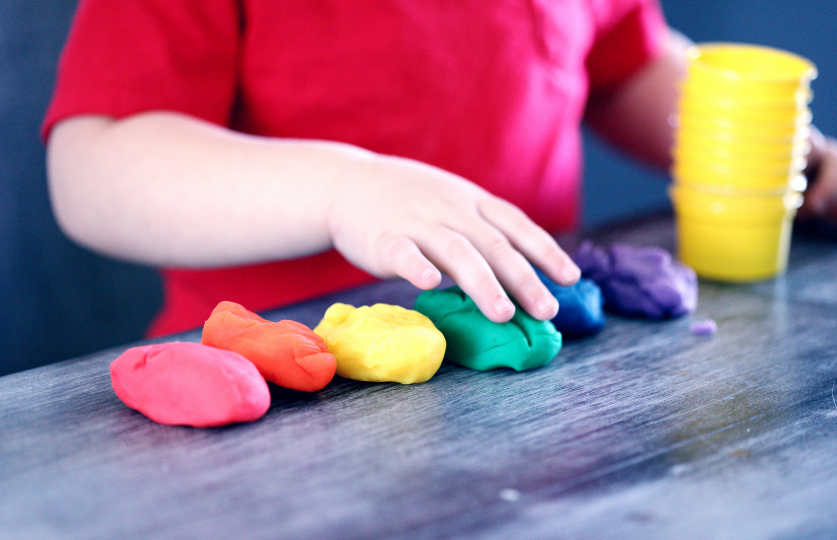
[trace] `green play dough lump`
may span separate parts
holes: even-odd
[[[540,321],[530,316],[518,306],[512,319],[505,323],[495,323],[486,318],[470,298],[457,285],[446,289],[436,289],[422,292],[415,301],[414,309],[428,317],[443,334],[447,343],[445,359],[471,369],[484,371],[505,367],[520,371],[538,368],[548,364],[559,352],[562,346],[562,336],[550,321]]]

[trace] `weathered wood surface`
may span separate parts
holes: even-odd
[[[122,405],[111,390],[107,366],[121,348],[0,378],[0,538],[169,539],[180,538],[295,539],[432,538],[523,539],[585,538],[690,539],[835,538],[837,528],[837,243],[796,237],[788,275],[778,280],[749,285],[701,284],[697,314],[673,321],[652,322],[608,316],[606,329],[595,338],[567,343],[552,365],[527,373],[500,371],[481,373],[446,364],[429,383],[407,386],[338,380],[314,396],[275,389],[271,411],[259,422],[220,429],[173,428],[157,425]],[[416,292],[404,283],[379,284],[269,314],[314,325],[333,300],[366,305],[378,301],[411,306]],[[596,234],[599,244],[616,240],[673,248],[670,223],[664,218]],[[691,335],[690,322],[710,317],[718,321],[718,334],[710,338]],[[179,339],[198,340],[192,332]]]

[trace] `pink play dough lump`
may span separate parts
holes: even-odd
[[[111,363],[110,370],[113,388],[116,394],[128,407],[136,410],[159,424],[201,427],[213,427],[256,420],[266,413],[270,405],[270,395],[267,383],[252,363],[238,353],[195,343],[182,341],[129,348]]]

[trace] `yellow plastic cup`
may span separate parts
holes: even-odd
[[[677,132],[688,132],[692,131],[706,133],[718,138],[744,139],[756,141],[762,140],[779,141],[792,141],[802,139],[807,139],[810,135],[810,117],[799,122],[770,122],[764,123],[733,121],[721,116],[701,115],[692,114],[687,111],[683,111],[677,117]]]
[[[789,178],[797,174],[805,168],[808,160],[804,157],[766,158],[756,159],[743,155],[724,156],[717,154],[702,153],[701,151],[686,147],[674,146],[673,155],[675,164],[685,169],[705,169],[728,174],[759,175],[784,175]]]
[[[710,118],[730,123],[743,123],[747,124],[797,126],[811,122],[811,111],[807,104],[800,107],[779,104],[761,107],[725,104],[719,101],[714,101],[686,95],[681,95],[679,106],[679,115],[684,116],[693,115],[700,118]]]
[[[687,50],[688,70],[687,83],[700,93],[715,94],[748,100],[795,99],[801,94],[806,94],[810,86],[810,82],[817,76],[816,66],[808,60],[795,54],[775,48],[741,43],[705,43],[692,46]]]
[[[806,178],[801,172],[771,175],[763,174],[748,174],[732,173],[702,168],[691,167],[675,164],[671,171],[671,177],[679,184],[720,193],[733,193],[737,192],[752,193],[769,193],[778,194],[783,193],[790,189],[801,192],[805,191],[807,184]]]
[[[678,256],[683,262],[693,268],[699,277],[712,280],[735,282],[749,282],[772,278],[781,275],[786,270],[793,219],[801,201],[801,194],[789,190],[780,194],[761,195],[716,193],[674,183],[669,190],[676,217]]]
[[[681,95],[684,100],[701,102],[707,106],[718,107],[742,107],[750,109],[770,109],[777,108],[793,110],[801,110],[808,106],[813,100],[813,91],[809,88],[800,89],[796,93],[788,95],[768,95],[755,93],[745,93],[729,85],[719,84],[712,85],[698,84],[693,80],[687,79],[681,85]]]
[[[810,149],[810,140],[805,138],[786,140],[756,140],[744,138],[718,137],[709,132],[704,132],[697,130],[682,130],[677,133],[675,143],[677,147],[710,155],[716,155],[725,158],[739,156],[751,159],[789,159],[807,156]]]

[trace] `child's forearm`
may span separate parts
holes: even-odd
[[[65,121],[54,128],[48,146],[48,167],[51,196],[58,221],[68,235],[80,243],[108,255],[152,265],[218,266],[287,258],[325,250],[331,246],[326,229],[326,208],[336,189],[362,160],[373,159],[371,154],[349,146],[330,143],[284,141],[240,135],[185,116],[169,113],[146,113],[117,122],[103,117],[80,117]]]
[[[426,164],[373,153],[339,143],[264,138],[244,135],[175,113],[146,113],[118,121],[95,116],[67,120],[55,127],[48,144],[48,168],[52,200],[59,223],[72,239],[108,255],[152,265],[209,267],[254,263],[306,255],[335,247],[351,262],[378,277],[401,276],[420,288],[435,288],[444,272],[453,278],[491,320],[509,320],[515,310],[505,292],[516,298],[528,313],[543,320],[554,316],[559,306],[528,263],[538,266],[556,282],[569,285],[577,279],[580,271],[549,235],[516,208],[466,180]]]

